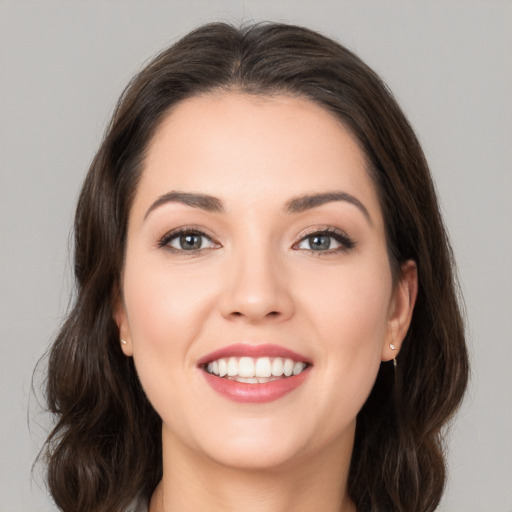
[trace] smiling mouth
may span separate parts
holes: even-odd
[[[212,375],[222,378],[242,383],[253,384],[262,384],[299,375],[309,366],[309,363],[294,360],[290,358],[274,357],[260,357],[256,358],[248,357],[230,357],[228,358],[221,358],[214,360],[202,365],[203,370]]]

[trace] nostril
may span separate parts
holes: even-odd
[[[270,317],[276,317],[280,316],[281,313],[278,311],[272,311],[263,316]],[[237,311],[233,311],[231,314],[232,316],[239,317],[245,316],[244,313]]]

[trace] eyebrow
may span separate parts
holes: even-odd
[[[331,202],[342,201],[347,202],[357,207],[364,215],[370,224],[373,225],[372,219],[367,209],[360,200],[348,193],[341,191],[335,191],[323,193],[307,195],[294,198],[287,202],[285,209],[287,213],[299,213],[322,205]]]
[[[147,211],[144,217],[144,221],[152,211],[164,204],[171,202],[178,202],[195,208],[199,208],[209,212],[224,212],[223,206],[220,200],[212,196],[201,194],[172,191],[161,196],[154,202],[152,204]]]
[[[332,191],[323,193],[302,195],[291,199],[285,204],[285,212],[289,214],[300,213],[331,202],[342,201],[347,202],[357,207],[363,214],[371,225],[373,225],[371,217],[367,209],[360,200],[348,193],[341,191]],[[176,202],[184,204],[188,206],[201,209],[210,212],[221,213],[225,211],[222,202],[217,198],[213,196],[203,194],[172,191],[161,196],[151,204],[144,217],[144,221],[151,212],[160,206],[170,202]]]

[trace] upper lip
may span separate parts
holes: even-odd
[[[309,358],[299,353],[275,344],[258,344],[236,343],[214,351],[201,358],[198,362],[198,366],[202,366],[208,363],[222,358],[235,357],[250,357],[254,358],[265,357],[275,357],[288,358],[297,361],[301,361],[310,364],[313,362]]]

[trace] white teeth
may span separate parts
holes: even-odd
[[[294,361],[290,359],[286,359],[284,363],[284,375],[288,377],[292,375],[294,366]]]
[[[250,383],[254,384],[261,383],[265,383],[270,382],[274,380],[278,380],[278,379],[274,377],[264,378],[258,378],[256,377],[248,378],[236,376],[237,377],[228,377],[229,380],[233,380],[237,382]]]
[[[300,374],[303,370],[305,366],[303,362],[295,362],[293,368],[293,375],[296,375]],[[214,369],[215,371],[215,367],[214,365]]]
[[[272,374],[272,368],[270,358],[266,357],[262,357],[264,358],[259,358],[256,360],[255,371],[255,375],[258,377],[270,377]]]
[[[236,376],[234,377],[229,377],[228,376],[229,380],[233,380],[237,382],[249,383],[253,383],[257,384],[258,383],[258,379],[254,377],[246,377]]]
[[[219,360],[218,361],[218,365],[219,375],[220,377],[224,377],[227,373],[227,364],[225,359],[221,359]]]
[[[268,357],[255,358],[247,357],[231,357],[227,359],[223,358],[207,363],[206,370],[210,373],[222,377],[226,377],[240,382],[253,383],[265,383],[283,376],[288,377],[295,375],[299,375],[306,367],[306,363],[299,361],[294,361],[288,358],[284,359],[279,357],[272,358]]]
[[[238,368],[238,376],[250,378],[255,376],[255,367],[253,359],[249,357],[243,357],[239,359]]]
[[[274,358],[273,362],[272,363],[272,375],[276,377],[279,377],[283,375],[283,370],[284,370],[283,366],[283,362],[282,358]]]
[[[234,376],[238,375],[238,369],[239,371],[238,365],[238,361],[235,357],[230,357],[227,364],[227,375],[230,376]]]

